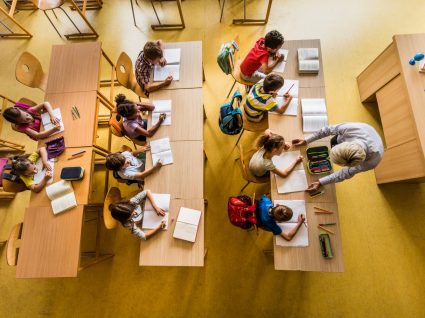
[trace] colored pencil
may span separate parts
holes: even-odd
[[[334,234],[334,232],[330,230],[319,225],[318,224],[318,228],[319,228],[331,234]]]
[[[292,88],[295,84],[296,83],[293,83],[286,93],[287,95],[289,93]]]
[[[330,211],[314,206],[314,209],[316,209],[320,211],[315,211],[315,213],[327,213],[332,214],[335,212]]]
[[[78,158],[83,156],[83,154],[79,154],[81,155],[72,156],[67,158],[67,160],[70,160]]]

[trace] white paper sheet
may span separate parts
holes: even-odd
[[[291,165],[298,157],[301,154],[300,151],[286,151],[288,152],[284,152],[279,156],[274,156],[272,157],[272,161],[275,166],[280,169],[285,169]],[[303,163],[301,162],[296,165],[296,166],[294,170],[298,170],[303,169]]]
[[[290,173],[288,177],[284,178],[281,177],[275,174],[278,193],[286,193],[297,192],[306,190],[308,186],[307,181],[306,175],[304,169],[300,170],[295,170]]]
[[[180,65],[167,65],[163,67],[159,66],[160,65],[155,65],[154,70],[154,81],[164,81],[170,74],[173,78],[173,81],[179,81]]]
[[[38,171],[34,176],[34,180],[35,184],[37,184],[41,182],[45,175],[47,170],[44,168],[43,167],[42,161],[40,157],[35,164],[38,170]],[[47,184],[51,184],[53,181],[54,167],[54,163],[53,159],[48,160],[52,168],[52,178],[50,178],[47,182]]]
[[[166,118],[162,123],[162,125],[171,125],[172,104],[172,100],[154,100],[151,102],[155,105],[155,109],[152,112],[152,125],[155,125],[159,120],[160,115],[161,113],[165,113],[166,114]]]
[[[297,223],[299,214],[304,214],[306,223],[308,222],[307,217],[307,212],[305,202],[304,200],[274,200],[274,205],[283,205],[287,206],[291,208],[293,212],[293,215],[291,219],[287,221],[281,223]]]
[[[289,51],[281,48],[279,51],[279,53],[284,55],[284,60],[279,63],[274,67],[273,72],[283,73],[285,68],[288,54]],[[268,62],[269,67],[274,61],[273,57],[270,56]]]
[[[158,227],[163,220],[165,220],[166,224],[165,228],[162,230],[168,230],[168,222],[169,214],[167,211],[164,216],[160,215],[159,215],[154,211],[148,211],[144,211],[142,227],[144,229],[154,229]]]
[[[167,62],[167,65],[172,64],[180,64],[181,54],[181,49],[179,48],[175,48],[173,49],[164,49],[163,54],[163,55]]]
[[[294,237],[293,237],[291,241],[287,241],[284,239],[279,235],[274,236],[276,241],[276,245],[280,246],[289,247],[307,247],[309,244],[308,233],[308,229],[306,226],[302,225],[301,226]],[[278,225],[284,232],[289,231],[294,227],[297,225],[293,223],[279,223]]]
[[[299,85],[299,80],[294,80],[286,79],[285,78],[283,87],[278,91],[278,96],[283,96],[290,88],[289,94],[294,97],[298,97]],[[294,85],[291,89],[291,87],[294,83]]]
[[[49,113],[45,112],[41,115],[41,120],[45,131],[50,129],[54,127],[50,120],[50,116]],[[53,111],[54,117],[58,118],[60,121],[60,130],[50,135],[53,135],[59,133],[63,131],[64,131],[64,126],[61,114],[60,108],[56,108],[51,111]]]
[[[299,99],[295,97],[294,96],[285,111],[282,115],[292,116],[297,116],[298,112],[298,105]],[[279,106],[283,104],[286,100],[286,98],[282,96],[277,96],[276,98],[276,102],[277,100]],[[275,112],[271,112],[268,114],[272,114],[281,115]]]

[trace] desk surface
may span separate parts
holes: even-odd
[[[79,264],[80,252],[81,232],[83,220],[83,213],[84,207],[80,205],[64,213],[53,215],[50,205],[47,207],[32,207],[26,209],[22,234],[22,242],[20,247],[16,274],[18,278],[47,277],[73,277],[77,276]]]
[[[51,93],[78,92],[98,90],[99,85],[99,81],[101,54],[101,42],[88,42],[84,43],[76,43],[61,45],[56,45],[52,47],[52,52],[50,62],[47,87],[46,92]]]
[[[150,94],[150,101],[153,102],[156,100],[172,100],[172,115],[171,113],[172,123],[170,126],[166,126],[162,125],[151,139],[152,140],[169,137],[171,141],[197,140],[199,141],[203,140],[203,103],[202,88],[198,88],[194,89],[166,90],[157,91]],[[152,125],[152,116],[150,112],[148,123],[149,129]]]
[[[204,266],[204,199],[172,199],[170,205],[170,212],[169,221],[174,217],[174,222],[170,225],[168,230],[156,234],[148,240],[141,242],[139,265],[144,266]],[[197,234],[196,239],[194,243],[178,239],[173,238],[174,229],[176,224],[176,220],[181,206],[198,210],[202,212]]]

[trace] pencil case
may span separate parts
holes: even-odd
[[[328,234],[319,234],[319,240],[322,253],[322,256],[327,259],[332,259],[333,257],[332,249],[331,247],[330,238]]]
[[[308,159],[307,164],[308,172],[313,175],[316,175],[328,173],[332,171],[332,165],[329,159],[329,150],[327,146],[315,146],[307,148],[306,153]]]
[[[64,180],[73,181],[82,179],[84,175],[84,168],[80,167],[63,167],[61,171],[60,178]]]

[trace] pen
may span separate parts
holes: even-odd
[[[296,83],[293,83],[286,93],[287,95],[289,93],[292,88],[295,84]]]
[[[70,155],[73,156],[74,156],[85,153],[87,151],[85,150],[72,154]]]
[[[70,160],[78,158],[83,156],[83,154],[79,154],[81,155],[72,156],[67,158],[67,160]]]
[[[327,226],[336,225],[336,223],[326,223],[322,224],[318,224],[321,226]]]

